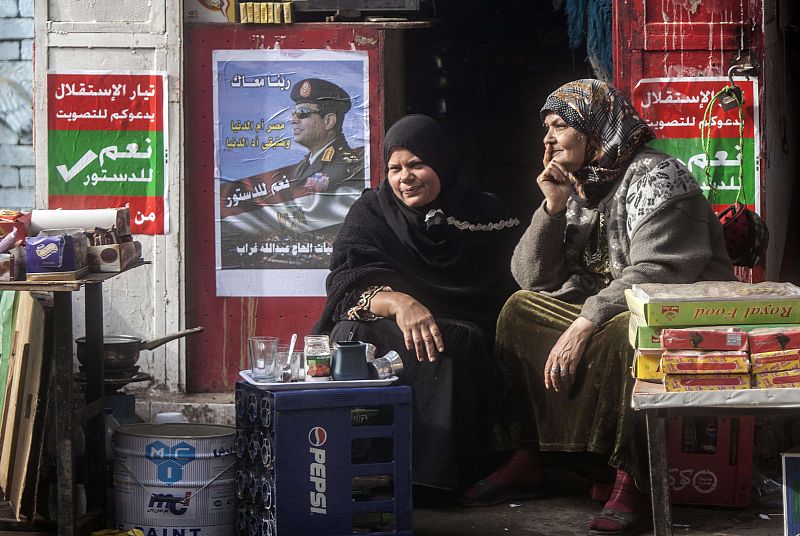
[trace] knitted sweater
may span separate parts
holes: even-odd
[[[664,153],[646,148],[636,155],[614,189],[592,207],[573,196],[560,214],[547,214],[543,204],[535,212],[529,227],[516,247],[511,263],[512,273],[522,289],[536,291],[573,303],[583,303],[581,315],[599,326],[625,310],[624,290],[635,284],[652,282],[667,283],[689,283],[706,280],[735,280],[732,265],[724,243],[722,227],[693,177],[683,164]],[[582,252],[602,212],[607,223],[608,252],[612,281],[603,288],[598,288],[598,278],[588,270],[582,259]]]

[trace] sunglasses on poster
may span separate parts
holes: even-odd
[[[313,114],[321,115],[321,111],[303,107],[297,107],[292,110],[292,115],[299,119],[303,119],[308,117]]]

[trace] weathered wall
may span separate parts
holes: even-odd
[[[32,50],[34,28],[33,11],[33,0],[0,0],[0,208],[27,209],[34,207],[34,190],[35,184],[32,133]]]
[[[142,242],[144,258],[153,263],[120,276],[104,284],[105,332],[153,338],[181,329],[184,317],[182,219],[182,176],[183,162],[181,144],[183,122],[181,100],[182,87],[181,4],[180,0],[131,0],[110,2],[101,0],[36,0],[34,14],[35,52],[33,93],[35,105],[36,207],[47,207],[47,146],[46,77],[48,70],[155,70],[168,72],[169,104],[169,150],[170,234],[162,236],[136,236]],[[138,366],[155,377],[154,388],[161,391],[180,391],[185,382],[182,340],[142,354]],[[84,334],[82,293],[75,293],[75,336]]]

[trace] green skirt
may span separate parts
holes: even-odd
[[[592,337],[579,365],[575,383],[569,391],[557,393],[544,387],[544,367],[550,351],[560,336],[580,314],[581,306],[567,303],[532,291],[517,291],[506,303],[498,318],[495,352],[497,358],[507,371],[511,389],[507,415],[498,435],[501,449],[514,448],[525,445],[537,445],[541,451],[590,452],[608,459],[608,464],[632,475],[641,489],[646,489],[649,476],[644,420],[631,409],[630,403],[634,380],[631,374],[633,351],[627,337],[629,313],[619,314],[603,325]]]

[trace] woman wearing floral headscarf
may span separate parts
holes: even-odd
[[[592,533],[630,534],[638,530],[647,516],[649,501],[644,492],[648,477],[645,439],[641,427],[635,425],[629,403],[633,382],[630,371],[634,353],[626,337],[629,318],[623,292],[634,284],[649,282],[689,283],[701,280],[730,280],[735,279],[719,222],[688,169],[676,159],[645,146],[655,135],[622,94],[601,80],[577,80],[560,87],[548,97],[541,111],[546,131],[544,169],[536,180],[546,199],[536,211],[512,258],[512,271],[521,289],[506,302],[497,324],[496,356],[515,371],[515,436],[511,442],[519,448],[508,463],[466,492],[463,499],[466,504],[486,504],[541,487],[542,479],[539,451],[564,451],[583,454],[581,460],[593,457],[617,469],[607,471],[608,487],[614,478],[614,489],[602,512],[591,522]],[[594,487],[595,498],[602,488]]]

